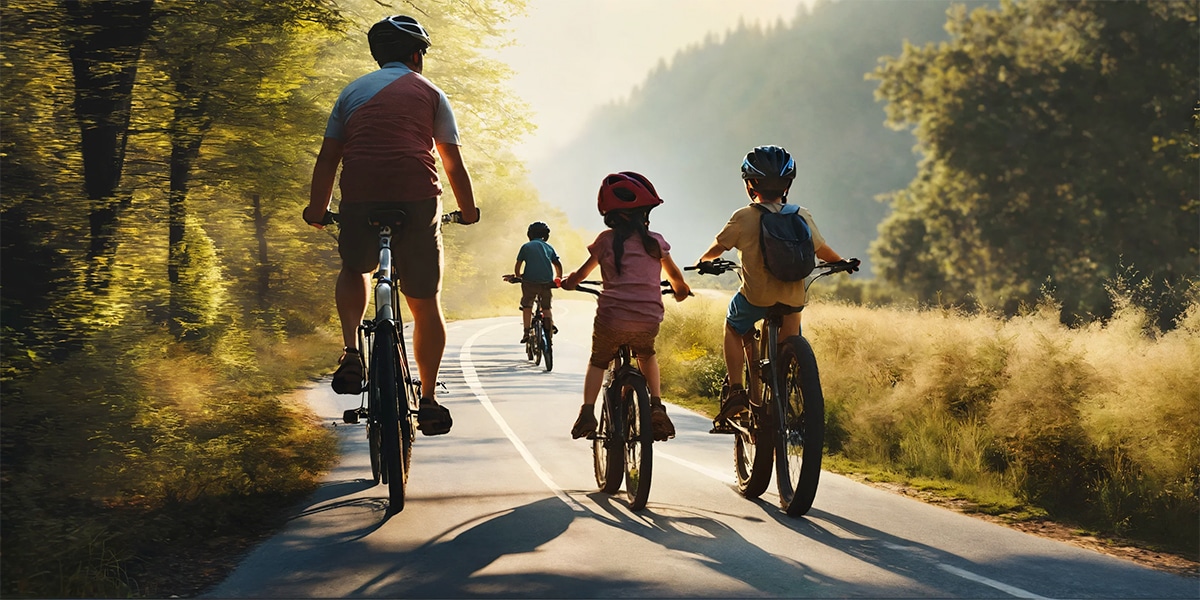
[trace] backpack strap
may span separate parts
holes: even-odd
[[[799,206],[793,204],[783,203],[781,208],[777,214],[795,214],[799,212]],[[758,209],[764,213],[776,214],[774,210],[773,212],[762,203],[753,202],[749,205]]]

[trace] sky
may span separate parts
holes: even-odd
[[[509,23],[516,44],[501,50],[499,57],[516,71],[509,83],[513,90],[531,106],[537,130],[514,149],[519,157],[532,162],[564,144],[579,133],[592,109],[626,97],[662,59],[668,61],[680,50],[703,41],[710,32],[719,36],[737,27],[740,19],[748,23],[792,22],[800,6],[811,0],[529,0],[527,15]]]

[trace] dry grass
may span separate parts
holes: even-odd
[[[827,450],[845,459],[916,477],[929,477],[972,487],[980,497],[1011,496],[1056,516],[1069,516],[1094,529],[1167,543],[1174,547],[1195,550],[1200,517],[1200,311],[1195,303],[1174,331],[1157,332],[1145,312],[1128,302],[1118,302],[1120,308],[1110,321],[1072,329],[1059,324],[1057,307],[1048,304],[1013,319],[943,309],[868,308],[836,303],[815,303],[804,312],[804,331],[818,357],[826,399]],[[707,382],[725,375],[719,352],[724,304],[690,302],[670,310],[659,343],[666,394],[712,412],[716,405],[716,390]]]

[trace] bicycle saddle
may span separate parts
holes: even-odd
[[[400,209],[377,209],[367,214],[368,223],[373,226],[379,226],[398,227],[403,223],[406,218],[406,213]]]
[[[777,303],[767,309],[766,317],[771,318],[782,318],[784,315],[801,312],[803,310],[803,306],[799,307],[794,307],[781,303]]]

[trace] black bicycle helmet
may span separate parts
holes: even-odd
[[[530,240],[537,239],[548,240],[550,233],[550,229],[546,223],[540,221],[529,224],[527,231],[527,236]]]
[[[765,180],[770,179],[792,181],[796,175],[795,161],[783,147],[771,145],[757,147],[746,155],[741,168],[742,178],[746,180]]]
[[[429,35],[416,19],[403,15],[394,15],[385,18],[373,25],[367,34],[372,57],[381,65],[387,63],[407,60],[414,52],[424,52],[432,45]]]

